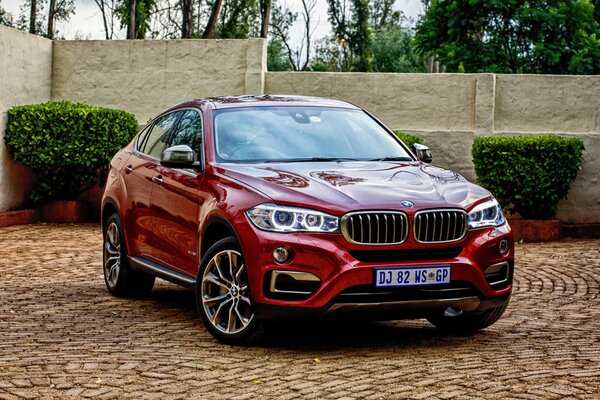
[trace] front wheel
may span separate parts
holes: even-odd
[[[196,286],[196,295],[197,307],[207,330],[216,338],[224,343],[235,344],[244,344],[256,339],[260,324],[256,319],[252,307],[246,267],[241,249],[235,238],[230,237],[221,240],[211,246],[203,258],[199,270]]]
[[[477,313],[467,312],[461,312],[451,309],[439,314],[432,315],[427,318],[428,321],[438,328],[445,331],[458,334],[469,334],[489,327],[501,318],[509,304],[508,298],[501,306],[489,309],[485,311]]]

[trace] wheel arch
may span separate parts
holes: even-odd
[[[221,216],[213,216],[208,219],[200,236],[199,249],[200,261],[212,245],[222,239],[229,237],[234,237],[239,242],[239,238],[232,224]]]
[[[105,230],[106,224],[108,220],[112,214],[117,213],[120,217],[120,210],[118,206],[114,200],[110,198],[106,198],[103,202],[101,213],[101,226],[103,231]]]

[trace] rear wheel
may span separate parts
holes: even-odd
[[[260,324],[255,317],[252,306],[246,268],[241,249],[235,238],[231,237],[216,242],[207,252],[200,265],[196,287],[197,306],[206,328],[214,337],[223,342],[231,344],[244,344],[254,340],[259,336]]]
[[[451,333],[464,334],[472,333],[486,328],[490,326],[500,319],[508,306],[510,300],[506,300],[504,304],[498,307],[492,308],[482,312],[477,313],[469,312],[462,312],[458,310],[448,309],[442,313],[427,317],[428,321],[438,328]]]
[[[107,289],[112,294],[118,296],[132,296],[137,297],[146,295],[152,290],[156,277],[141,271],[132,270],[127,261],[127,255],[122,226],[119,214],[112,214],[105,225],[103,247],[103,263],[104,277]]]

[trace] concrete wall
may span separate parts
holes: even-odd
[[[22,205],[25,195],[31,184],[31,174],[28,169],[13,162],[9,157],[5,148],[4,135],[6,124],[6,111],[16,105],[45,102],[51,98],[52,41],[36,36],[27,34],[11,28],[0,26],[0,189],[0,211],[16,209]]]
[[[566,222],[589,223],[600,223],[600,99],[600,76],[558,76],[471,74],[367,74],[270,72],[266,74],[265,94],[293,94],[336,98],[354,102],[372,112],[391,128],[421,135],[432,149],[435,164],[460,172],[468,179],[476,181],[471,154],[471,144],[476,135],[555,133],[580,137],[586,146],[583,165],[567,199],[560,202],[558,217]]]
[[[52,86],[52,98],[92,103],[98,105],[126,110],[135,114],[142,124],[162,110],[182,101],[206,96],[262,93],[266,66],[266,43],[260,39],[244,40],[105,41],[55,41]]]
[[[600,222],[600,98],[600,76],[554,76],[471,74],[391,74],[266,72],[266,42],[260,39],[241,40],[105,41],[50,41],[0,26],[0,124],[0,135],[5,125],[5,110],[13,105],[44,102],[50,98],[85,102],[132,111],[142,124],[160,111],[183,100],[218,95],[251,94],[295,94],[336,98],[354,102],[371,111],[391,128],[419,134],[433,150],[435,164],[458,171],[471,180],[476,179],[471,158],[471,143],[477,135],[558,133],[580,137],[586,146],[583,166],[567,200],[560,202],[559,217],[568,222]],[[0,140],[0,211],[20,206],[30,180],[27,171],[7,160],[4,143]]]

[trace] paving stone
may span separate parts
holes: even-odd
[[[0,399],[34,398],[171,399],[211,398],[294,399],[301,397],[319,399],[359,398],[364,399],[411,398],[444,399],[550,399],[557,398],[598,399],[600,388],[600,240],[564,240],[560,242],[518,245],[514,295],[504,317],[484,332],[464,337],[443,335],[423,320],[370,323],[299,322],[279,325],[266,341],[250,348],[221,345],[208,334],[195,310],[193,293],[161,280],[147,299],[114,298],[106,292],[102,275],[100,227],[92,224],[38,224],[0,228]]]

